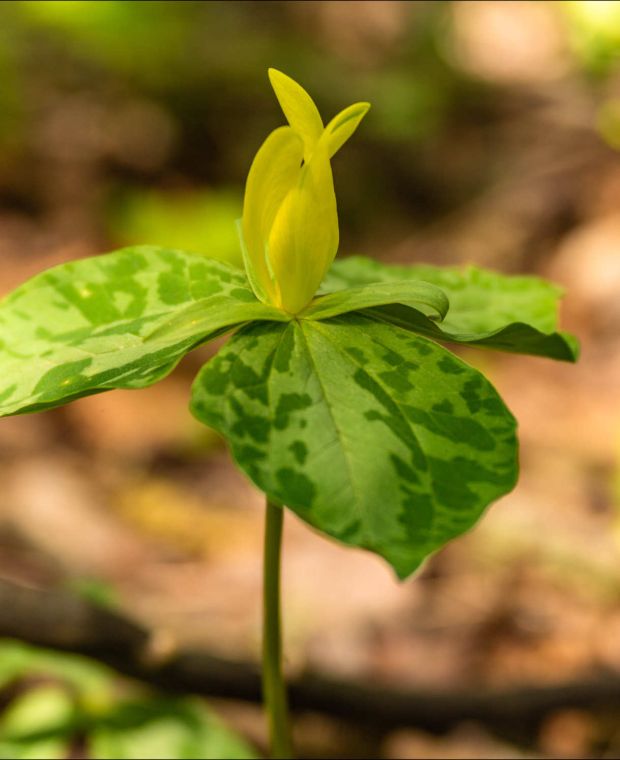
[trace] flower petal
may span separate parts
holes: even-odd
[[[304,159],[308,160],[313,149],[323,133],[323,123],[317,107],[308,93],[294,80],[276,69],[270,68],[268,73],[273,89],[290,126],[301,136],[304,142]]]
[[[273,280],[267,264],[265,244],[279,209],[288,193],[296,186],[300,178],[303,153],[303,143],[298,134],[290,127],[280,127],[272,132],[263,143],[256,155],[249,171],[245,190],[242,225],[243,237],[243,249],[246,271],[253,289],[259,299],[265,302],[273,302],[275,293]]]
[[[337,252],[339,236],[336,201],[329,157],[326,143],[321,142],[316,147],[308,163],[303,166],[297,186],[290,191],[279,210],[269,235],[268,248],[269,264],[279,288],[277,305],[294,315],[309,303],[323,279]]]
[[[329,157],[331,158],[349,138],[355,131],[363,118],[370,108],[370,103],[364,102],[360,102],[347,107],[333,118],[326,127],[321,140],[327,140]]]

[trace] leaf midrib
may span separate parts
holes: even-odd
[[[428,468],[427,472],[429,473],[427,480],[429,489],[432,495],[434,505],[440,503],[437,497],[427,455],[417,435],[414,427],[407,417],[403,410],[402,406],[394,397],[392,390],[388,388],[376,377],[372,375],[353,357],[347,353],[343,352],[338,344],[329,336],[329,332],[320,327],[324,327],[319,320],[311,324],[321,336],[336,349],[341,356],[353,366],[361,371],[374,382],[376,382],[382,389],[393,401],[406,423],[418,444],[419,450]],[[436,507],[432,512],[431,522],[428,528],[428,534],[432,536],[434,531],[437,513]],[[323,384],[320,377],[316,363],[313,360],[313,365],[318,379],[323,389]],[[350,465],[347,459],[348,468],[352,482],[354,481]],[[309,343],[305,335],[304,337],[310,355]],[[333,415],[330,408],[330,415],[334,421],[334,425],[338,430]],[[324,394],[327,401],[327,397],[325,393]],[[360,505],[364,503],[361,500]],[[345,447],[342,448],[346,451]]]
[[[347,438],[344,434],[336,419],[326,391],[326,386],[321,377],[317,363],[313,354],[310,348],[310,343],[303,329],[311,325],[315,327],[320,322],[312,322],[309,320],[298,320],[299,331],[304,341],[308,358],[318,382],[334,428],[339,438],[342,442],[343,459],[349,476],[349,480],[354,501],[354,511],[359,511],[359,505],[363,503],[360,497],[360,492],[352,472],[354,472],[350,458],[351,454],[348,447],[343,444]],[[364,521],[362,520],[360,525],[364,526]],[[364,529],[364,537],[366,537],[366,532]]]

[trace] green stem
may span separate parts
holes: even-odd
[[[280,563],[281,543],[284,508],[273,503],[266,499],[266,514],[264,548],[263,605],[263,694],[268,717],[272,758],[293,758],[286,689],[282,671],[282,660],[280,606]]]

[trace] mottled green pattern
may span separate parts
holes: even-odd
[[[385,265],[364,257],[353,257],[335,262],[322,286],[322,292],[329,293],[348,288],[386,282],[425,281],[442,289],[449,299],[450,309],[441,327],[398,305],[379,306],[371,311],[374,317],[439,340],[482,346],[513,352],[545,356],[566,361],[575,361],[578,355],[578,343],[572,335],[557,331],[558,305],[562,292],[560,288],[542,279],[531,276],[509,276],[473,267],[461,268],[439,268],[426,265],[400,266]]]
[[[518,469],[514,419],[488,381],[481,374],[429,340],[355,313],[325,321],[297,320],[284,324],[251,325],[242,329],[200,373],[193,387],[192,411],[198,419],[218,430],[229,440],[236,462],[271,499],[289,506],[307,522],[346,544],[367,548],[387,558],[401,578],[413,572],[426,556],[473,525],[485,507],[514,486]]]
[[[380,306],[396,304],[418,310],[433,319],[443,319],[448,311],[449,303],[445,294],[440,288],[422,281],[409,280],[402,282],[383,282],[365,286],[349,288],[315,298],[307,308],[300,315],[307,319],[322,320],[349,312]]]
[[[431,553],[472,526],[489,503],[514,487],[517,471],[515,421],[485,377],[424,336],[571,360],[577,355],[574,339],[556,331],[558,289],[534,277],[509,278],[480,270],[440,270],[430,267],[387,267],[365,259],[349,259],[334,265],[322,294],[296,319],[256,299],[242,271],[216,261],[173,250],[143,246],[59,266],[30,280],[0,302],[0,416],[41,410],[111,388],[140,388],[163,378],[187,351],[230,328],[241,328],[226,347],[200,373],[193,388],[192,413],[227,437],[238,464],[273,501],[289,506],[307,522],[343,543],[372,550],[386,558],[402,578],[410,574]]]
[[[31,279],[0,302],[0,416],[40,410],[110,388],[137,388],[146,386],[164,377],[188,350],[230,327],[253,320],[285,318],[281,312],[257,302],[242,272],[223,263],[168,249],[142,246],[58,266]]]

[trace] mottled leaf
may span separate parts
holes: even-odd
[[[42,273],[22,285],[0,302],[0,416],[41,410],[87,395],[113,388],[137,388],[149,385],[167,374],[188,350],[232,327],[252,320],[284,319],[282,313],[257,301],[241,271],[220,262],[168,249],[142,246],[64,264]]]
[[[385,265],[364,257],[352,257],[336,261],[323,284],[322,292],[329,293],[348,288],[383,282],[425,281],[442,289],[448,297],[450,308],[441,326],[435,324],[409,309],[390,305],[378,307],[372,311],[376,317],[410,330],[440,340],[481,346],[519,353],[533,354],[566,361],[576,361],[578,354],[578,343],[572,335],[557,330],[559,300],[562,294],[560,288],[540,278],[532,276],[509,276],[475,267],[459,268],[439,268],[426,265],[399,266]]]
[[[400,577],[407,577],[431,553],[472,526],[489,503],[514,487],[517,472],[515,420],[484,376],[432,341],[359,314],[350,314],[325,321],[297,320],[287,323],[245,326],[199,374],[193,387],[192,413],[227,437],[235,459],[255,484],[277,503],[286,504],[311,525],[348,545],[370,549],[388,559]]]
[[[375,283],[371,285],[350,288],[318,297],[300,314],[306,319],[321,320],[353,311],[379,306],[397,304],[416,309],[432,318],[444,319],[450,303],[443,291],[435,286],[422,281],[408,280],[403,282],[391,282]]]

